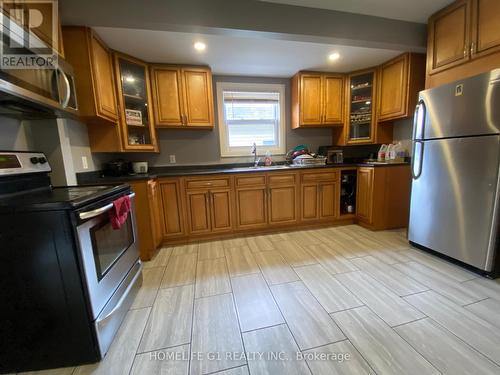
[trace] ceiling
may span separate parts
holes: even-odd
[[[300,70],[313,70],[339,72],[348,72],[380,64],[401,53],[402,51],[323,44],[251,37],[243,37],[223,35],[186,33],[180,32],[99,27],[94,27],[101,38],[112,48],[149,62],[188,64],[201,64],[210,66],[214,74],[223,75],[263,76],[276,77],[290,77]],[[205,51],[200,53],[194,50],[193,45],[197,40],[206,43],[207,47]],[[341,56],[339,60],[331,63],[328,59],[328,55],[333,52],[338,52]]]
[[[427,19],[436,11],[453,2],[455,0],[260,0],[260,1],[323,9],[368,15],[401,20],[420,23],[427,23]]]

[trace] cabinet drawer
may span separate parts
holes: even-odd
[[[260,185],[265,185],[266,183],[265,179],[265,175],[261,175],[255,176],[257,175],[253,175],[249,176],[237,176],[236,179],[236,186],[238,187],[242,187]]]
[[[274,174],[272,171],[268,176],[269,185],[288,184],[295,184],[296,182],[296,175],[294,174]]]
[[[199,180],[201,179],[193,180],[187,180],[186,183],[186,188],[189,189],[199,189],[216,188],[229,187],[229,178],[221,178],[219,179],[207,179]]]
[[[302,182],[312,182],[326,180],[336,180],[338,177],[338,171],[327,171],[329,172],[308,173],[306,173],[302,174]]]

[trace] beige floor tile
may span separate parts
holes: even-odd
[[[262,275],[260,273],[231,278],[232,287],[241,328],[242,331],[248,331],[284,323],[283,318],[278,308]]]
[[[352,343],[377,374],[391,375],[404,375],[440,374],[437,370],[384,322],[366,307],[361,307],[354,309],[348,310],[332,314],[334,319]]]
[[[353,259],[351,260],[354,265],[380,282],[385,286],[400,296],[402,296],[417,293],[428,290],[429,288],[419,283],[395,268],[372,256],[365,256],[367,257]]]
[[[143,281],[142,285],[137,294],[131,307],[131,309],[136,309],[141,308],[148,307],[152,306],[155,300],[165,269],[165,267],[155,267],[153,268],[143,269]]]
[[[349,260],[343,256],[338,253],[334,252],[329,246],[322,244],[318,245],[313,245],[306,247],[306,250],[315,257],[320,264],[329,272],[333,274],[348,272],[358,270],[356,266]]]
[[[164,267],[166,266],[171,255],[172,249],[173,248],[168,248],[164,247],[166,248],[161,248],[156,255],[152,260],[143,262],[144,269],[146,269],[156,267]]]
[[[498,301],[500,301],[500,279],[492,280],[488,279],[484,277],[479,277],[471,281],[463,282],[463,286],[468,288],[472,291],[485,295]]]
[[[290,240],[276,243],[275,247],[278,252],[282,255],[286,262],[292,266],[301,266],[315,264],[319,262],[306,250],[298,243],[295,241],[288,241]]]
[[[202,358],[193,358],[190,365],[190,375],[205,374],[228,369],[246,364],[246,360],[239,357],[226,358],[226,353],[244,353],[236,312],[231,294],[220,295],[197,299],[195,300],[194,321],[192,336],[192,345],[191,350],[195,353],[202,353]],[[220,355],[220,360],[214,360],[208,357],[208,353],[212,353],[215,355]]]
[[[51,369],[37,371],[33,371],[17,373],[17,375],[70,375],[74,372],[75,368],[76,367],[67,367],[63,368]],[[9,375],[15,375],[13,373]],[[5,374],[8,375],[10,374]]]
[[[268,236],[263,235],[263,236],[246,237],[246,242],[248,246],[252,252],[270,251],[275,250],[275,249],[271,240]]]
[[[466,309],[472,312],[479,317],[495,326],[500,330],[500,301],[490,298],[476,303],[465,306]]]
[[[244,275],[246,274],[259,273],[260,271],[259,267],[251,251],[248,246],[244,246],[235,248],[227,249],[225,251],[229,273],[231,277]]]
[[[403,325],[395,328],[397,332],[435,367],[444,375],[459,375],[482,374],[496,375],[500,373],[500,368],[484,356],[480,354],[454,335],[442,327],[431,319],[428,318]]]
[[[128,374],[131,369],[134,359],[135,354],[139,345],[143,331],[147,321],[150,312],[150,308],[130,310],[127,314],[110,347],[108,352],[102,361],[98,363],[80,366],[75,369],[73,375],[119,375]]]
[[[362,306],[362,302],[355,297],[352,293],[320,265],[313,265],[295,268],[295,271],[306,286],[327,312],[335,312],[356,307]]]
[[[332,374],[343,375],[376,375],[353,345],[347,340],[309,350],[304,352],[304,355],[313,375],[328,375]],[[326,355],[328,359],[324,359]]]
[[[336,275],[335,277],[353,293],[360,300],[381,318],[390,326],[394,326],[410,322],[425,317],[422,313],[417,310],[396,294],[368,275],[361,271]]]
[[[247,366],[242,366],[238,367],[222,371],[212,374],[214,375],[249,375],[249,371]]]
[[[296,232],[291,232],[289,233],[285,236],[287,240],[296,242],[297,243],[302,246],[307,246],[315,244],[320,244],[323,242],[318,237],[313,234],[315,232],[311,231],[300,231]]]
[[[184,345],[176,347],[136,355],[132,369],[131,375],[188,375],[189,361],[189,345]]]
[[[272,293],[300,349],[303,350],[343,340],[345,337],[333,321],[328,314],[312,295],[302,282],[293,282],[284,284],[271,286]]]
[[[194,299],[194,290],[193,285],[183,286],[165,289],[161,289],[153,306],[139,347],[138,352],[146,352],[176,346],[183,345],[189,343],[191,338],[192,318]]]
[[[197,298],[210,296],[220,294],[229,293],[231,292],[231,288],[228,275],[225,258],[218,258],[216,259],[211,259],[198,262],[197,268],[195,296]]]
[[[225,256],[223,246],[221,241],[211,241],[205,242],[199,244],[198,262],[203,260],[220,258]]]
[[[234,238],[228,239],[221,241],[223,245],[224,249],[229,249],[237,247],[241,247],[246,245],[246,241],[244,237],[238,237]]]
[[[197,254],[187,254],[185,255],[176,256],[171,258],[166,268],[161,284],[161,288],[166,288],[191,284],[195,283],[196,268]]]
[[[197,253],[199,248],[199,244],[197,243],[191,243],[193,244],[188,244],[176,246],[172,248],[172,256],[176,256],[190,254],[195,254]]]
[[[299,349],[286,325],[271,327],[249,332],[243,333],[245,348],[248,353],[263,353],[262,357],[256,355],[248,357],[248,364],[251,374],[262,375],[310,375],[310,372],[304,360],[297,360],[297,353]],[[281,360],[272,357],[273,353],[281,354]]]
[[[445,273],[439,272],[420,263],[412,261],[413,262],[403,263],[392,265],[397,269],[424,285],[436,291],[461,305],[469,304],[478,301],[487,297],[487,296],[471,290],[462,284],[450,278]]]
[[[412,260],[406,256],[404,252],[384,249],[377,249],[375,250],[369,250],[365,251],[366,256],[371,256],[389,265],[398,264],[396,263],[408,262]]]
[[[254,253],[254,256],[268,284],[277,284],[295,281],[300,280],[296,274],[290,266],[286,262],[283,258],[278,251],[264,251],[266,252]]]
[[[435,321],[494,362],[500,366],[500,330],[491,324],[480,318],[471,312],[433,291],[429,291],[405,297],[406,300]]]
[[[413,249],[405,250],[401,251],[401,253],[408,257],[411,260],[415,261],[424,265],[427,267],[439,272],[446,274],[447,278],[458,282],[462,282],[474,279],[479,276],[465,269],[451,263],[434,255],[425,253],[426,252],[411,248]]]

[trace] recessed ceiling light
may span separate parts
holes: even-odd
[[[195,50],[199,51],[200,52],[205,50],[206,48],[206,44],[202,42],[198,41],[199,42],[195,42],[194,45]]]
[[[329,54],[328,59],[331,61],[335,61],[339,59],[340,58],[340,54],[338,52],[334,52],[334,53]]]

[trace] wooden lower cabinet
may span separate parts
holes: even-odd
[[[337,171],[327,170],[320,173],[314,172],[305,172],[301,174],[301,220],[305,222],[310,221],[333,221],[339,217],[339,202],[340,198],[339,191],[339,175]]]
[[[227,189],[228,190],[210,190],[210,201],[211,223],[211,228],[212,232],[226,232],[232,230],[232,214],[231,210],[232,206],[232,197],[231,190]]]
[[[269,206],[269,225],[279,225],[297,222],[298,217],[297,210],[297,190],[295,185],[293,186],[276,186],[268,188]]]
[[[184,209],[182,201],[182,190],[183,188],[181,178],[163,178],[159,180],[159,184],[161,197],[161,204],[163,215],[163,227],[162,227],[164,239],[178,238],[185,236],[184,217]]]
[[[258,229],[267,227],[267,187],[264,185],[254,187],[236,188],[236,225],[238,229]]]
[[[331,220],[336,219],[339,215],[339,196],[338,185],[339,185],[337,181],[330,182],[324,182],[319,184],[319,220]]]
[[[209,193],[208,191],[189,191],[186,193],[187,213],[188,230],[190,234],[202,234],[209,233],[211,228],[210,221]]]
[[[232,230],[232,220],[231,209],[232,205],[231,192],[229,189],[221,189],[219,190],[187,191],[186,196],[188,220],[188,229],[190,234],[208,234],[218,232],[227,232]]]
[[[378,230],[407,227],[408,222],[411,184],[411,173],[409,165],[401,165],[399,166],[375,167],[362,167],[358,169],[357,188],[357,197],[356,214],[359,223],[373,230]]]

